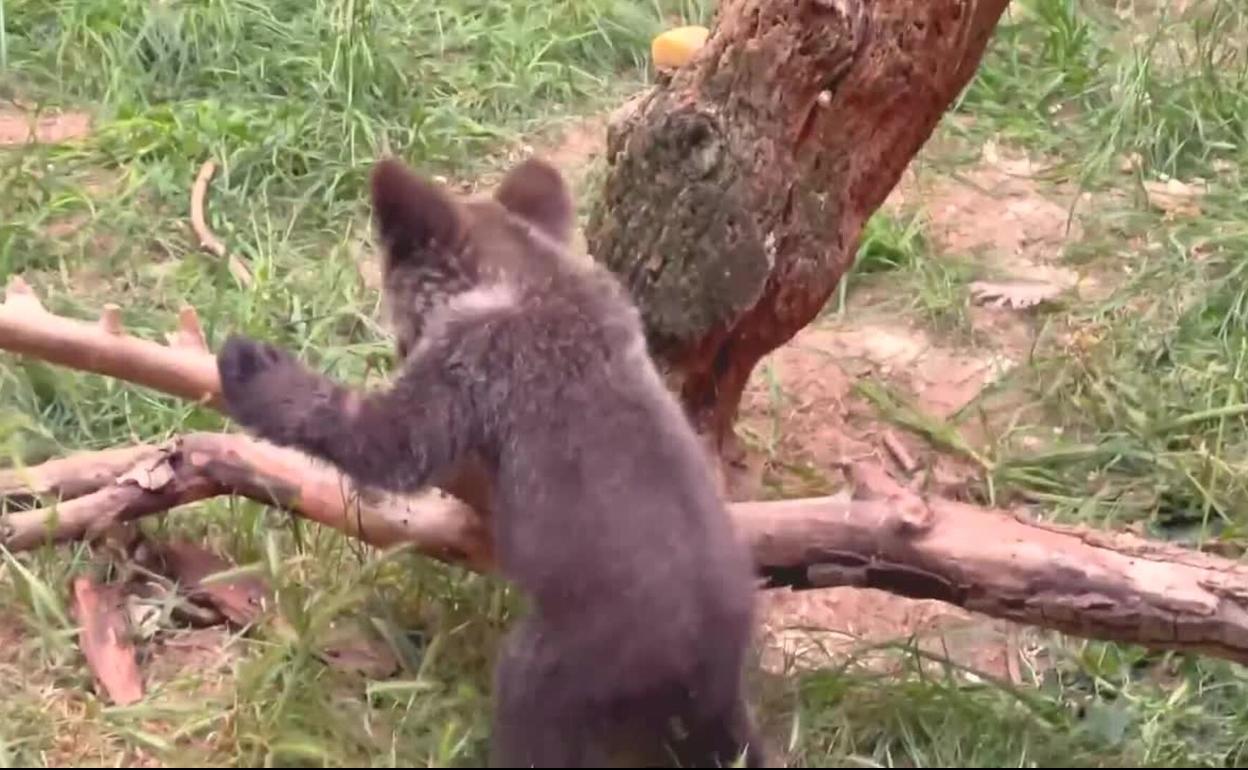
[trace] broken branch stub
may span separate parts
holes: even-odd
[[[18,275],[9,280],[4,303],[0,303],[0,349],[68,367],[122,379],[185,399],[214,405],[220,388],[215,360],[199,335],[201,353],[195,356],[185,339],[198,333],[198,320],[193,309],[183,310],[177,346],[166,346],[123,333],[119,315],[116,311],[106,311],[95,325],[48,312],[25,281]]]
[[[1198,651],[1248,663],[1248,568],[1229,560],[1121,534],[1041,524],[1007,512],[919,496],[895,484],[879,466],[853,467],[854,487],[869,499],[822,498],[733,504],[731,512],[770,585],[801,590],[837,585],[872,587],[915,598],[937,599],[984,614],[1087,637],[1136,643],[1158,648]],[[494,568],[487,521],[465,503],[433,493],[403,498],[356,489],[338,471],[303,454],[237,435],[203,433],[186,435],[162,445],[80,454],[0,476],[0,488],[7,497],[62,495],[59,505],[0,516],[0,544],[12,551],[104,533],[117,524],[217,495],[234,494],[284,509],[382,548],[409,543],[424,554],[479,570]],[[216,391],[214,356],[195,345],[166,348],[38,311],[39,315],[23,314],[13,307],[13,291],[0,311],[0,348],[38,356],[41,350],[72,351],[48,359],[156,387],[187,376],[195,384],[173,383],[167,393]],[[115,347],[118,340],[148,351],[145,367],[123,366]],[[38,345],[29,344],[31,325],[41,328]],[[113,352],[96,356],[91,343]],[[34,297],[27,291],[17,305]]]

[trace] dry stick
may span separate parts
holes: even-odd
[[[846,585],[876,588],[915,598],[937,599],[989,615],[1090,637],[1199,651],[1248,663],[1248,569],[1224,559],[1134,537],[1041,524],[947,500],[927,500],[881,480],[878,467],[857,466],[855,480],[877,497],[850,501],[840,497],[734,504],[731,511],[771,584],[804,589]],[[352,511],[337,472],[304,456],[241,435],[189,434],[156,448],[113,483],[51,509],[10,514],[0,525],[0,544],[14,551],[87,537],[120,523],[216,495],[236,494],[290,511],[380,547],[409,544],[427,555],[482,571],[493,568],[487,529],[462,503],[447,499],[421,501],[383,494],[366,497]],[[102,462],[93,452],[56,461],[63,476],[67,465],[81,464],[85,476],[95,474]]]
[[[218,239],[208,226],[204,213],[205,199],[208,185],[216,169],[215,161],[207,160],[201,166],[191,190],[190,201],[191,226],[199,240],[200,246],[220,258],[227,258],[227,249],[224,243]],[[250,286],[254,280],[249,269],[232,253],[228,258],[228,267],[237,280],[244,286]]]
[[[904,472],[911,475],[918,467],[916,462],[910,454],[891,431],[885,431],[882,438],[884,444]]]
[[[29,498],[45,497],[71,499],[93,492],[111,483],[144,458],[152,455],[157,451],[154,447],[138,445],[129,447],[122,447],[52,460],[35,467],[0,470],[0,499]]]
[[[158,391],[219,408],[220,383],[215,356],[209,351],[196,311],[188,306],[180,309],[176,331],[166,335],[166,345],[124,334],[118,314],[106,307],[99,321],[94,324],[50,313],[42,305],[29,285],[19,276],[13,276],[8,285],[4,302],[0,303],[0,350],[6,350],[75,369],[89,371],[142,385]],[[450,480],[445,486],[448,491],[481,510],[488,508],[488,501],[480,491],[470,468],[467,472]],[[22,474],[33,471],[20,470],[0,473],[0,492],[16,478],[20,486]],[[56,473],[54,467],[40,466],[44,474]],[[350,491],[354,486],[344,480],[339,486]]]
[[[220,258],[225,258],[227,251],[225,245],[212,232],[206,222],[204,214],[204,203],[209,182],[215,171],[215,164],[211,159],[203,163],[192,186],[190,202],[191,223],[193,229],[199,240],[200,246]]]
[[[731,513],[772,585],[803,589],[846,585],[876,588],[915,598],[937,599],[985,614],[1088,637],[1202,652],[1248,663],[1248,568],[1229,560],[1133,536],[1049,525],[948,500],[922,498],[896,484],[878,466],[853,466],[854,487],[871,495],[869,499],[824,498],[734,504]],[[0,544],[12,550],[89,536],[114,524],[215,495],[237,494],[283,508],[381,547],[407,542],[423,553],[483,570],[491,568],[488,530],[471,509],[459,501],[359,494],[337,471],[302,454],[236,435],[192,434],[147,451],[136,447],[134,466],[103,485],[104,471],[122,466],[122,450],[78,455],[28,470],[29,492],[40,490],[76,491],[83,496],[50,508],[13,514],[0,519]],[[11,303],[30,309],[33,295],[13,290],[0,310],[0,348],[35,355],[53,349],[57,363],[114,376],[178,393],[199,393],[216,384],[213,356],[191,344],[167,348],[43,312],[17,312]],[[194,386],[176,383],[177,375],[209,372]],[[130,359],[114,354],[121,341],[144,354]]]

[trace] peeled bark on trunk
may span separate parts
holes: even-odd
[[[586,232],[590,253],[624,278],[642,307],[654,352],[667,363],[687,407],[705,432],[722,442],[730,433],[742,392],[756,363],[815,318],[852,262],[863,224],[878,207],[976,69],[1007,0],[724,0],[707,44],[667,82],[640,96],[615,115],[607,132],[607,178]]]

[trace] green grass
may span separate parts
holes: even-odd
[[[989,115],[991,127],[1020,141],[1051,136],[1070,164],[1072,180],[1095,192],[1122,191],[1119,200],[1097,193],[1079,214],[1090,234],[1068,257],[1076,264],[1090,261],[1126,277],[1108,301],[1065,310],[1064,327],[1101,330],[1099,343],[1075,357],[1055,345],[1018,376],[1032,384],[1050,419],[1063,426],[1062,440],[1036,453],[1003,448],[999,480],[1051,503],[1055,513],[1100,523],[1141,522],[1158,531],[1201,540],[1220,532],[1223,539],[1238,540],[1248,516],[1242,472],[1248,437],[1242,380],[1246,338],[1242,255],[1248,243],[1244,181],[1240,172],[1248,158],[1248,14],[1239,3],[1194,3],[1186,19],[1147,18],[1124,30],[1057,1],[1024,4],[1038,20],[1004,30],[1015,48],[969,90],[961,109],[978,116]],[[1147,206],[1139,184],[1166,176],[1210,180],[1200,215],[1169,220]],[[1040,85],[1037,80],[1053,83],[1043,94],[1042,111],[1027,124],[997,114],[1002,96]],[[1137,172],[1123,173],[1120,161],[1130,154],[1143,158]]]
[[[1051,177],[1093,192],[1092,198],[1070,213],[1084,226],[1085,239],[1068,247],[1065,262],[1095,272],[1119,285],[1105,302],[1063,307],[1040,318],[1046,328],[1031,364],[1016,371],[1010,386],[1029,388],[1034,396],[1020,422],[992,448],[995,489],[1002,493],[1018,492],[1047,503],[1050,514],[1101,524],[1143,523],[1159,532],[1199,540],[1220,532],[1221,539],[1236,541],[1248,519],[1242,462],[1248,451],[1248,411],[1241,382],[1248,336],[1243,260],[1248,234],[1243,204],[1248,194],[1241,171],[1248,158],[1248,10],[1228,2],[1193,3],[1185,18],[1149,15],[1120,20],[1101,4],[1054,0],[1013,3],[1012,17],[999,28],[995,47],[956,109],[973,123],[945,123],[945,133],[967,143],[998,136],[1054,161]],[[917,287],[916,302],[934,308],[930,298],[949,294],[949,255],[935,255],[912,225],[878,213],[868,232],[856,276],[891,269]],[[1142,182],[1170,177],[1209,180],[1199,216],[1168,219],[1148,205]],[[1060,343],[1059,333],[1076,329],[1095,332],[1100,342],[1076,356]],[[1043,450],[1023,449],[1023,438],[1043,437]],[[1133,171],[1124,172],[1122,160],[1131,155],[1143,159]]]
[[[0,276],[22,271],[54,310],[86,316],[115,300],[132,332],[159,339],[184,301],[199,308],[211,342],[236,329],[287,345],[328,373],[356,381],[388,369],[388,344],[355,260],[370,247],[361,186],[373,157],[393,152],[430,171],[465,180],[492,169],[507,148],[557,119],[610,107],[644,80],[649,38],[666,19],[706,20],[709,4],[612,0],[417,3],[394,0],[0,0],[0,96],[47,108],[89,109],[96,118],[92,135],[80,143],[0,150]],[[1248,300],[1242,255],[1248,251],[1248,10],[1233,0],[1193,2],[1187,17],[1116,16],[1107,2],[1016,0],[978,76],[955,108],[971,123],[947,122],[940,131],[966,157],[991,136],[1057,160],[1050,179],[1088,189],[1094,198],[1073,210],[1086,235],[1063,256],[1072,265],[1125,278],[1104,303],[1049,309],[1034,357],[1009,383],[1030,396],[1011,428],[975,450],[988,474],[985,495],[1031,500],[1040,515],[1113,527],[1139,523],[1157,536],[1238,543],[1248,522],[1244,467],[1248,452]],[[188,667],[137,708],[107,708],[91,694],[65,605],[66,581],[91,563],[84,548],[62,548],[0,559],[0,617],[21,624],[14,641],[0,632],[0,765],[164,763],[417,766],[481,764],[488,744],[489,664],[515,598],[498,582],[405,554],[380,554],[249,503],[217,499],[148,523],[214,543],[273,581],[290,634],[270,624],[229,642],[224,672]],[[1040,643],[1049,664],[1035,680],[1011,686],[920,663],[912,648],[897,649],[902,671],[884,676],[858,666],[767,682],[766,719],[799,763],[818,765],[1243,765],[1248,688],[1242,669],[1222,662],[1046,637]],[[223,426],[219,416],[136,387],[6,356],[0,359],[0,445],[11,463]],[[871,222],[846,295],[869,283],[892,291],[943,335],[966,327],[966,255],[937,254],[917,217],[879,214]],[[385,686],[326,668],[310,652],[332,620],[364,622],[393,640],[404,670]],[[220,167],[209,194],[209,222],[256,276],[248,288],[198,247],[186,224],[189,189],[199,164],[211,157]],[[1140,184],[1163,175],[1211,180],[1199,217],[1169,220],[1146,205]],[[906,417],[923,434],[963,452],[947,426]],[[1091,332],[1098,341],[1072,355],[1058,337],[1069,328]],[[1120,171],[1123,156],[1142,158],[1133,174]]]
[[[850,766],[936,766],[940,767],[1241,766],[1245,759],[1243,672],[1221,662],[1171,660],[1162,665],[1172,679],[1166,688],[1146,683],[1132,673],[1140,657],[1104,644],[1091,644],[1061,662],[1036,686],[1017,686],[991,681],[970,681],[950,665],[899,646],[896,651],[909,676],[875,674],[851,661],[846,667],[808,676],[798,685],[798,718],[803,724],[802,766],[822,766],[830,754]]]

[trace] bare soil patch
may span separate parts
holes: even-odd
[[[91,133],[91,116],[84,112],[63,112],[51,114],[38,114],[18,108],[0,106],[0,147],[31,143],[56,144],[83,138]]]
[[[951,418],[1026,359],[1035,336],[1035,325],[1027,310],[976,304],[967,309],[978,338],[974,346],[943,340],[919,321],[898,315],[884,283],[851,298],[846,314],[812,324],[759,366],[743,401],[739,432],[748,439],[759,478],[752,492],[793,495],[829,493],[845,484],[838,467],[845,461],[874,456],[902,476],[884,441],[887,434],[934,476],[936,488],[955,497],[979,470],[968,461],[943,454],[916,435],[881,421],[875,408],[854,392],[854,384],[869,377],[909,396],[916,408],[935,418]],[[1037,180],[1039,164],[990,144],[984,147],[982,162],[955,177],[908,172],[886,206],[920,211],[935,254],[971,258],[985,279],[1054,285],[1076,296],[1098,289],[1089,278],[1060,263],[1066,245],[1082,236],[1078,222],[1070,220],[1070,191],[1056,190]],[[842,588],[806,592],[772,591],[762,597],[764,660],[769,668],[802,667],[841,661],[864,646],[915,639],[919,647],[986,674],[1018,680],[1020,640],[1028,635],[1014,624],[984,618],[935,601],[915,601],[873,590]],[[973,443],[987,436],[969,424],[962,432]]]

